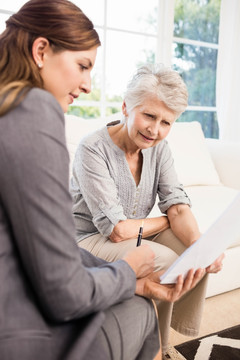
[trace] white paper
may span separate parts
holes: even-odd
[[[205,268],[213,263],[227,248],[236,238],[240,236],[240,193],[239,193],[232,202],[215,222],[196,242],[184,251],[160,278],[162,284],[176,283],[178,275],[182,274],[184,278],[185,278],[189,270],[192,269]]]

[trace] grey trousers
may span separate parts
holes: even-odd
[[[160,347],[158,325],[156,313],[152,301],[135,295],[133,298],[111,307],[105,312],[106,316],[106,319],[99,332],[96,340],[102,343],[105,351],[104,360],[153,360]]]
[[[174,304],[163,301],[156,302],[157,308],[162,350],[163,354],[167,350],[170,327],[172,327],[177,331],[186,336],[195,336],[198,334],[203,310],[204,307],[208,276],[205,276],[194,289],[190,291]],[[147,243],[152,248],[155,253],[155,270],[166,270],[179,255],[186,249],[178,238],[172,233],[171,229],[167,229],[154,237],[142,240],[142,244]],[[114,261],[123,257],[126,252],[136,247],[136,239],[131,239],[118,243],[114,243],[101,235],[97,234],[83,240],[78,243],[79,246],[89,251],[95,255],[108,261]]]

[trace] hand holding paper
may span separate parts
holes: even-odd
[[[240,192],[233,201],[215,222],[195,243],[185,250],[182,254],[168,269],[160,278],[162,284],[176,283],[178,275],[183,275],[184,279],[189,269],[207,268],[210,265],[221,255],[235,238],[240,235],[240,223],[239,219],[240,209]]]

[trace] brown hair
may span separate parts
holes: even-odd
[[[78,7],[68,0],[30,0],[16,13],[11,16],[6,22],[6,29],[0,36],[0,116],[8,111],[19,103],[30,88],[35,87],[43,88],[43,82],[38,68],[33,59],[32,52],[32,46],[35,39],[41,36],[47,38],[54,52],[65,50],[78,51],[84,51],[100,45],[100,41],[97,33],[92,23],[82,11]]]

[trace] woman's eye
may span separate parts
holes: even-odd
[[[168,125],[169,127],[170,123],[164,120],[161,122],[165,125]]]
[[[145,116],[151,118],[155,117],[151,114],[147,113],[146,113],[145,112]]]
[[[89,69],[87,67],[81,64],[79,64],[79,65],[81,69],[82,70],[84,70],[82,71]]]

